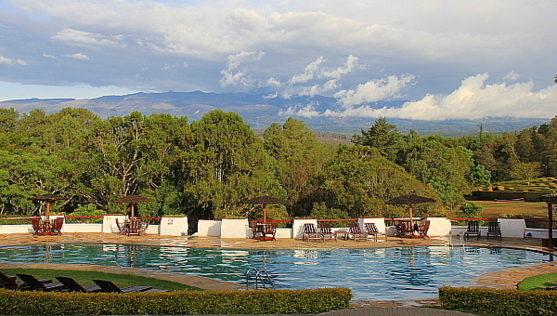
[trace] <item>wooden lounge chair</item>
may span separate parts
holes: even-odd
[[[276,236],[277,224],[275,223],[270,223],[263,225],[263,239],[261,240],[276,240]]]
[[[69,292],[78,292],[87,293],[100,292],[101,290],[100,286],[96,285],[84,286],[81,285],[76,281],[72,278],[68,277],[64,277],[56,276],[55,278],[59,281],[64,285],[64,289],[62,290],[66,290]]]
[[[491,237],[499,237],[499,241],[500,240],[502,239],[501,232],[499,225],[499,222],[489,222],[488,230],[486,236],[488,240]]]
[[[146,223],[140,223],[142,222],[138,219],[131,219],[128,223],[128,225],[125,234],[129,236],[132,235],[140,236],[145,234],[146,227],[147,229]]]
[[[422,238],[429,238],[429,236],[427,235],[430,225],[430,221],[428,220],[420,222],[417,223],[418,230],[417,228],[417,230],[418,236]]]
[[[311,223],[305,223],[303,226],[303,240],[307,240],[309,241],[313,240],[324,241],[323,235],[321,233],[317,232],[315,225]]]
[[[385,237],[385,241],[387,241],[387,234],[385,233],[379,232],[377,227],[375,223],[364,223],[364,226],[368,236],[373,236],[375,242],[376,240],[377,242],[378,236],[383,236]]]
[[[167,290],[152,289],[152,286],[130,286],[123,288],[118,287],[117,285],[110,281],[102,280],[92,280],[101,288],[100,292],[113,293],[118,293],[122,294],[139,292],[143,293],[152,292],[167,292]]]
[[[26,274],[15,274],[29,287],[24,289],[27,290],[33,291],[35,290],[47,292],[50,291],[58,291],[64,289],[64,284],[57,282],[43,282],[32,275]],[[50,281],[52,280],[47,280]]]
[[[21,281],[17,281],[17,277],[15,276],[9,276],[0,271],[0,288],[11,289],[21,289],[25,286],[26,286],[25,282]]]
[[[471,237],[469,236],[476,236],[477,240],[479,240],[481,236],[481,233],[479,223],[476,221],[469,221],[468,224],[467,230],[464,234],[464,239],[467,240]]]
[[[31,219],[32,227],[34,232],[32,233],[35,235],[43,235],[45,231],[44,230],[44,225],[42,219],[38,217]]]
[[[62,217],[58,217],[53,220],[51,228],[51,234],[60,235],[62,235],[62,231],[61,230],[64,222],[64,218]]]
[[[325,223],[321,222],[323,223],[319,223],[319,231],[321,234],[323,238],[323,240],[333,240],[337,241],[336,234],[332,232],[331,226],[329,223]]]
[[[368,234],[364,232],[362,232],[358,223],[349,223],[349,232],[353,240],[354,239],[356,241],[366,241],[368,237]]]

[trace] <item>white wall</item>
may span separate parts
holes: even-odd
[[[105,215],[103,217],[102,232],[105,233],[117,233],[120,231],[119,230],[116,223],[117,218],[120,223],[124,223],[127,217],[126,215]]]
[[[448,218],[436,217],[429,217],[425,219],[430,221],[430,226],[427,235],[431,237],[438,236],[449,236],[451,233],[452,228],[451,226],[451,222]]]

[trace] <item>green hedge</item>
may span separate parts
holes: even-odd
[[[473,193],[479,200],[483,200],[492,201],[497,199],[502,200],[509,200],[513,199],[524,198],[526,202],[540,202],[540,196],[550,194],[553,192],[549,190],[543,191],[537,190],[533,192],[504,191],[477,191]]]
[[[463,288],[443,287],[439,289],[439,300],[443,308],[496,315],[523,316],[531,316],[557,315],[557,291],[532,291],[510,290],[481,289],[477,288]]]
[[[204,291],[200,292],[182,291],[155,293],[137,293],[123,294],[101,293],[33,292],[13,291],[0,289],[0,315],[132,315],[149,314],[153,315],[170,314],[178,315],[183,314],[315,314],[329,311],[349,308],[349,303],[352,295],[349,289],[343,288],[328,288],[326,289],[298,290],[259,290],[223,292],[217,291]]]

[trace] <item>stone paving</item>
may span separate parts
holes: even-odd
[[[458,236],[453,238],[445,237],[422,239],[404,239],[389,237],[389,241],[378,241],[356,242],[352,240],[344,240],[320,242],[316,241],[311,242],[291,239],[279,239],[275,241],[259,241],[248,239],[222,239],[214,237],[202,237],[188,236],[174,237],[155,235],[133,236],[123,236],[115,234],[101,233],[70,233],[60,236],[35,236],[28,234],[0,234],[0,246],[51,243],[108,243],[217,248],[288,249],[319,249],[358,248],[427,245],[434,245],[512,247],[540,251],[548,251],[541,247],[540,239],[524,238],[520,239],[510,238],[505,238],[501,241],[496,239],[467,242],[462,241]],[[416,308],[439,305],[435,299],[427,300],[381,301],[353,301],[349,310],[326,313],[323,315],[346,316],[383,315],[387,316],[404,315],[471,315],[462,313],[429,308]],[[243,286],[233,283],[179,273],[131,268],[111,267],[83,265],[59,265],[58,264],[26,264],[25,266],[53,269],[100,270],[107,272],[134,274],[179,282],[204,289],[217,290],[246,290]],[[523,279],[531,275],[557,272],[557,264],[551,263],[503,270],[484,274],[472,280],[470,286],[504,289],[516,289],[516,285]],[[0,264],[0,268],[14,267],[11,263]],[[16,264],[21,268],[24,264]]]

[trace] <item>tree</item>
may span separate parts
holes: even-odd
[[[403,135],[396,130],[396,125],[388,124],[386,118],[381,118],[376,120],[374,125],[370,127],[367,131],[362,130],[360,135],[354,135],[352,140],[355,144],[373,147],[377,149],[383,156],[392,161],[396,161],[398,152],[403,148]]]
[[[283,197],[285,192],[276,178],[276,161],[264,150],[262,141],[258,138],[238,114],[230,112],[226,113],[220,110],[215,110],[204,115],[202,119],[191,124],[193,138],[191,150],[186,155],[189,184],[184,189],[191,199],[189,214],[195,217],[214,218],[215,212],[219,211],[220,216],[237,215],[240,211],[240,207],[237,202],[241,199],[263,195],[274,195],[278,197]]]
[[[334,208],[347,211],[351,217],[362,217],[377,216],[394,217],[403,215],[404,209],[385,205],[385,201],[404,194],[413,193],[438,199],[437,195],[431,187],[423,184],[414,177],[406,172],[403,168],[395,164],[384,157],[375,149],[367,146],[340,146],[331,164],[328,168],[324,180],[323,189],[330,198],[327,202],[327,207]],[[419,206],[420,211],[428,209],[429,205]]]
[[[314,132],[307,128],[304,122],[289,117],[284,124],[280,125],[276,123],[271,124],[264,132],[264,146],[266,150],[277,162],[278,169],[277,170],[279,180],[287,192],[288,200],[292,201],[292,215],[305,215],[310,205],[304,202],[304,198],[313,194],[318,187],[326,164],[331,156],[329,147],[320,144]]]
[[[541,176],[540,167],[540,163],[536,162],[529,162],[525,163],[521,162],[513,165],[511,175],[514,179],[523,180],[527,181],[527,185],[529,186],[533,179],[537,177]]]

